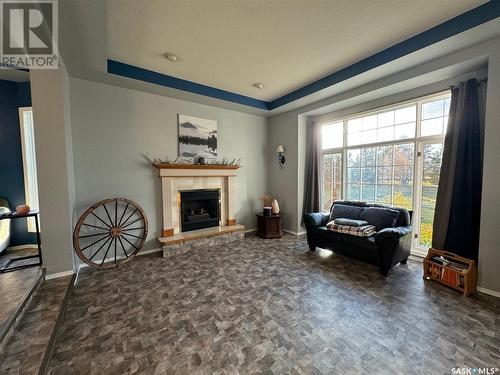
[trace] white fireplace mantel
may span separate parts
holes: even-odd
[[[219,189],[221,202],[221,217],[220,226],[236,225],[235,212],[235,195],[234,180],[236,176],[236,170],[240,167],[238,166],[201,165],[179,164],[158,164],[154,166],[159,169],[162,185],[163,230],[162,233],[163,237],[169,237],[181,233],[180,191],[194,190],[199,189]]]

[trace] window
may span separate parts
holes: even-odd
[[[440,135],[445,133],[448,120],[448,116],[450,104],[450,97],[442,99],[425,102],[422,105],[421,136]]]
[[[32,107],[25,107],[19,109],[21,137],[25,191],[25,196],[26,204],[30,206],[31,209],[39,209],[38,197],[37,178],[36,166],[35,143],[33,118]],[[28,232],[36,232],[35,222],[33,218],[28,218]]]
[[[413,138],[415,137],[416,121],[416,105],[412,105],[406,107],[357,118],[352,119],[347,121],[347,145],[352,146],[364,144],[368,144],[398,140]]]
[[[414,144],[410,143],[361,148],[347,150],[347,170],[346,177],[347,191],[346,198],[352,200],[359,200],[403,207],[411,210],[413,205]]]
[[[323,154],[322,159],[322,193],[323,195],[321,201],[323,205],[322,207],[322,211],[329,211],[331,204],[334,200],[341,199],[342,195],[342,152],[338,152],[334,153]]]
[[[441,165],[442,149],[450,105],[450,92],[445,92],[376,111],[339,120],[327,122],[321,125],[321,144],[322,148],[321,169],[321,206],[323,211],[328,211],[333,201],[340,198],[404,207],[413,211],[415,242],[415,248],[430,247],[432,235],[432,226]]]
[[[343,122],[335,122],[337,123],[325,124],[321,126],[321,136],[322,148],[323,150],[328,149],[339,148],[343,147]]]

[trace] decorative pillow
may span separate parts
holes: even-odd
[[[366,207],[363,211],[361,219],[366,221],[370,224],[375,226],[377,231],[387,228],[394,227],[398,217],[399,211],[386,208],[370,207]]]
[[[338,225],[349,226],[356,227],[360,227],[368,224],[368,222],[363,220],[357,220],[345,218],[338,218],[334,220],[334,223]]]
[[[352,205],[334,204],[331,211],[330,217],[330,221],[340,218],[350,219],[357,220],[364,220],[362,217],[362,213],[364,209],[363,207],[353,206]]]

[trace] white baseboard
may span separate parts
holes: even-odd
[[[292,234],[296,236],[300,236],[301,235],[306,234],[306,231],[296,232],[286,229],[283,229],[284,232]]]
[[[37,249],[38,247],[38,245],[36,244],[25,244],[27,245],[22,245],[10,246],[6,249],[9,250],[17,250],[29,248],[30,249]]]
[[[49,280],[58,278],[68,276],[73,275],[73,270],[66,270],[68,271],[64,271],[56,273],[49,274],[45,275],[45,280]]]
[[[500,298],[500,292],[477,286],[477,291],[485,294]]]
[[[251,229],[247,229],[243,232],[245,233],[248,233],[257,231],[257,228],[252,228]]]

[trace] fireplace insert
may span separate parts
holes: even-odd
[[[219,226],[220,216],[220,189],[204,189],[202,190],[193,190],[180,192],[181,204],[181,228],[182,232],[211,227]]]

